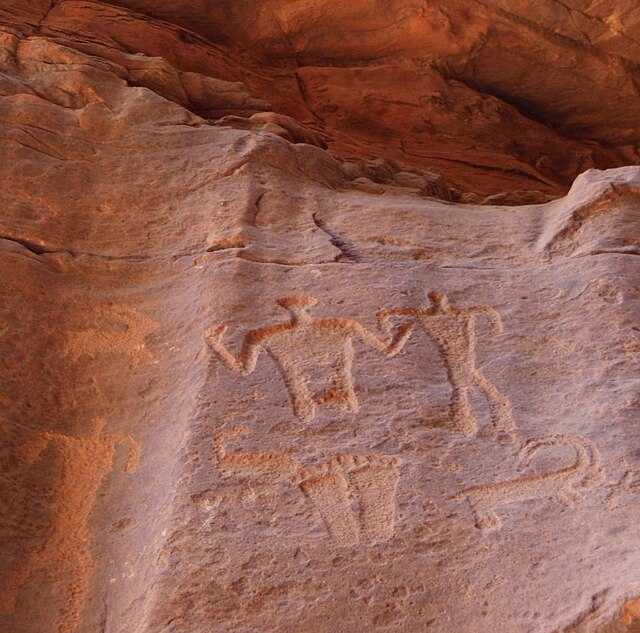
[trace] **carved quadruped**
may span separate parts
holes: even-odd
[[[85,356],[94,359],[103,355],[123,353],[129,357],[133,367],[153,361],[154,357],[147,344],[147,338],[159,329],[160,324],[145,313],[128,306],[114,303],[97,304],[87,314],[83,323],[67,332],[65,343],[65,355],[75,362]]]
[[[579,488],[596,486],[601,481],[603,472],[599,453],[596,447],[591,441],[583,437],[554,434],[546,437],[531,439],[524,443],[519,453],[519,458],[527,466],[541,449],[567,446],[573,449],[575,454],[574,461],[567,466],[541,474],[533,474],[509,480],[472,486],[455,495],[452,499],[457,500],[466,499],[470,504],[475,517],[476,528],[487,530],[501,528],[502,522],[496,511],[498,507],[530,499],[553,497],[562,502],[572,505],[581,499]]]

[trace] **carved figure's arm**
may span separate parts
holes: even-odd
[[[419,309],[413,308],[383,308],[377,312],[376,316],[379,328],[388,335],[392,332],[392,326],[391,317],[412,317],[414,320],[419,314]]]
[[[354,333],[364,342],[387,356],[391,357],[399,353],[403,348],[412,333],[414,325],[413,321],[401,325],[396,331],[392,333],[392,327],[389,319],[392,314],[384,315],[380,316],[383,311],[380,311],[377,316],[380,330],[384,333],[384,338],[381,338],[358,323],[354,323]],[[414,310],[408,309],[412,311],[406,314],[413,316]],[[393,315],[399,315],[394,310]]]
[[[222,339],[227,329],[227,325],[219,325],[209,329],[205,333],[205,340],[209,346],[229,369],[245,375],[252,373],[256,366],[261,349],[260,343],[256,341],[255,336],[250,333],[245,337],[240,353],[236,358],[226,347],[222,341]]]
[[[495,309],[488,306],[473,306],[467,309],[471,313],[479,314],[486,317],[489,320],[493,334],[500,334],[504,332],[504,328],[502,319],[499,313]]]

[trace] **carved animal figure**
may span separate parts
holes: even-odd
[[[476,386],[484,395],[490,406],[491,419],[494,431],[501,440],[512,441],[515,437],[515,428],[509,400],[485,377],[477,367],[476,354],[476,316],[483,316],[489,318],[495,334],[502,333],[503,327],[500,316],[494,309],[487,306],[473,306],[462,308],[453,307],[445,294],[436,291],[427,293],[431,305],[415,308],[389,308],[379,311],[378,318],[381,328],[385,331],[390,331],[390,317],[410,317],[422,326],[425,332],[435,340],[447,370],[448,378],[452,388],[448,426],[453,430],[473,437],[477,432],[477,423],[469,402],[469,391]]]
[[[273,358],[280,370],[290,395],[295,415],[303,421],[310,421],[316,416],[316,405],[333,405],[349,412],[356,412],[360,406],[353,386],[352,369],[354,356],[353,341],[358,340],[391,357],[400,351],[411,332],[411,324],[400,327],[394,336],[378,337],[354,320],[343,318],[313,318],[307,310],[318,302],[315,298],[305,295],[296,295],[279,299],[278,304],[290,313],[290,320],[250,331],[245,337],[239,356],[234,356],[221,342],[228,326],[220,325],[207,331],[205,337],[210,347],[228,368],[246,376],[254,371],[260,353],[263,349]],[[328,377],[328,386],[324,391],[312,393],[309,382],[319,369]]]
[[[528,465],[541,448],[551,448],[564,445],[573,448],[575,455],[573,463],[563,468],[539,475],[530,475],[515,479],[496,483],[473,486],[457,494],[453,499],[467,499],[475,513],[476,528],[489,530],[499,528],[501,521],[495,510],[499,506],[536,498],[553,497],[566,503],[572,503],[581,499],[577,487],[585,487],[595,485],[600,479],[602,472],[598,450],[591,442],[583,438],[555,434],[548,437],[528,440],[523,446],[520,452],[520,457]]]
[[[86,320],[78,329],[72,329],[67,333],[65,353],[74,361],[78,361],[83,355],[93,358],[106,354],[123,353],[129,356],[133,366],[151,361],[153,357],[146,344],[147,337],[159,328],[159,323],[151,319],[148,315],[124,305],[112,304],[101,304],[94,306],[84,315]]]

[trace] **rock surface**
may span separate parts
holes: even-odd
[[[286,1],[0,0],[0,632],[15,633],[353,633],[376,631],[459,633],[627,633],[640,630],[640,398],[640,169],[637,163],[640,9],[626,0],[576,0]]]

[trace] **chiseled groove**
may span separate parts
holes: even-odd
[[[52,254],[65,254],[74,257],[82,256],[89,257],[99,258],[107,260],[130,260],[139,261],[153,259],[153,257],[141,255],[136,255],[116,256],[93,253],[75,251],[70,249],[56,249],[47,247],[27,239],[13,237],[4,235],[0,235],[0,240],[16,244],[33,254],[37,256]]]

